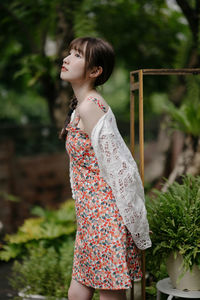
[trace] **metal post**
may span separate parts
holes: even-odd
[[[130,89],[130,149],[133,156],[134,158],[135,148],[135,126],[134,122],[135,122],[134,112],[134,108],[135,104],[134,105],[135,97],[134,91],[131,90],[133,89]],[[134,75],[132,74],[130,74],[130,88],[134,83]]]
[[[134,158],[135,148],[135,126],[134,121],[135,123],[134,110],[134,106],[135,96],[134,92],[130,87],[130,149],[133,156]],[[134,280],[132,280],[132,287],[130,293],[130,300],[134,300]],[[134,75],[130,74],[130,86],[131,88],[134,83]]]
[[[143,72],[141,69],[139,72],[139,140],[140,158],[140,175],[144,186],[144,128],[143,111]]]
[[[142,181],[144,187],[144,126],[143,107],[143,70],[140,70],[139,73],[139,139],[140,159],[140,174]],[[145,284],[146,286],[145,275],[146,272],[145,267],[145,251],[141,251],[141,260],[143,277],[142,278],[142,287],[141,285],[142,293],[142,299],[144,300],[146,299]]]
[[[134,115],[134,94],[136,90],[139,90],[139,136],[140,158],[140,167],[139,165],[140,175],[144,186],[144,131],[143,108],[143,75],[192,75],[190,74],[196,75],[200,74],[200,68],[186,68],[182,69],[144,69],[132,71],[130,74],[130,115],[131,121],[130,119],[131,129],[130,127],[131,133],[131,152],[134,157],[134,147],[135,143],[134,138],[135,138]],[[146,270],[145,269],[145,251],[141,251],[142,273],[143,273],[142,284],[142,299],[144,300],[146,299],[145,286],[146,282],[145,277]],[[134,82],[134,76],[137,74],[139,77],[139,82]],[[131,300],[134,300],[134,295],[132,296]]]
[[[131,152],[134,157],[135,149],[135,138],[134,109],[134,105],[135,97],[134,92],[139,89],[139,136],[140,162],[139,166],[140,174],[143,185],[144,185],[144,128],[143,107],[143,70],[140,70],[138,76],[139,74],[139,84],[135,82],[134,78],[134,74],[130,74],[130,84],[131,88],[130,93],[130,132],[131,148]],[[141,288],[142,294],[142,299],[144,300],[146,299],[145,286],[146,282],[145,281],[145,272],[146,274],[145,265],[145,252],[141,250],[141,257],[142,271],[143,275]],[[132,287],[130,296],[130,300],[134,300],[134,281],[132,281]]]

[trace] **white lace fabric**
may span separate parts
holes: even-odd
[[[122,216],[124,223],[130,232],[136,245],[139,249],[144,250],[151,247],[151,241],[149,235],[149,227],[145,205],[144,190],[137,166],[129,150],[121,136],[118,130],[114,114],[110,108],[107,112],[97,123],[92,132],[91,141],[98,163],[100,170],[100,174],[109,185],[111,188],[117,204],[121,216]]]

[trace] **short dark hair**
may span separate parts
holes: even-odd
[[[69,46],[69,50],[74,49],[79,51],[83,54],[83,48],[86,43],[85,56],[85,62],[86,60],[85,69],[85,73],[94,67],[98,67],[101,66],[103,70],[101,74],[97,77],[95,81],[94,86],[98,86],[104,84],[109,78],[112,73],[114,67],[115,57],[113,48],[108,42],[104,40],[99,38],[89,37],[80,37],[75,39],[71,42]]]

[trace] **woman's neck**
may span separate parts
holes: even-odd
[[[76,84],[72,84],[72,87],[75,95],[77,99],[78,103],[79,104],[84,101],[84,100],[91,91],[94,91],[94,88],[90,85],[86,83],[81,85]]]

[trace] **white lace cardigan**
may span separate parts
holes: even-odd
[[[137,166],[130,151],[126,145],[118,130],[115,117],[110,107],[109,107],[108,111],[101,117],[93,129],[91,136],[91,141],[98,163],[100,170],[100,174],[109,185],[111,188],[116,201],[117,206],[126,226],[130,232],[137,247],[142,250],[151,247],[151,241],[149,235],[149,227],[145,205],[144,190]],[[70,175],[71,179],[72,192],[73,194],[73,189],[72,176]],[[71,175],[72,170],[70,170]]]

